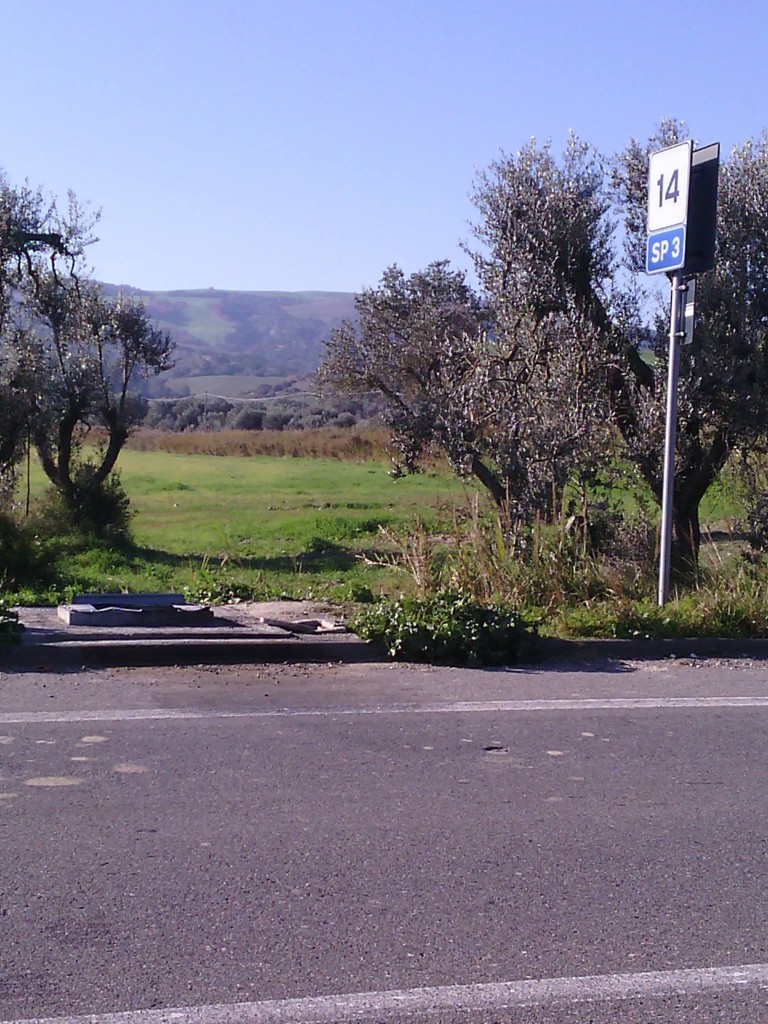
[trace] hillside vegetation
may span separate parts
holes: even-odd
[[[176,344],[175,365],[171,370],[152,380],[148,388],[148,394],[170,396],[209,392],[235,397],[255,394],[266,377],[271,385],[286,377],[301,378],[311,375],[319,364],[323,350],[323,342],[345,318],[354,318],[354,296],[349,292],[251,292],[210,289],[160,292],[107,284],[102,287],[107,295],[115,295],[121,289],[141,298],[152,321],[171,334]]]

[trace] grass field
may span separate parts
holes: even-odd
[[[149,447],[124,449],[119,461],[120,477],[134,509],[133,547],[117,550],[66,539],[55,542],[48,560],[55,569],[48,580],[13,592],[18,604],[54,603],[78,591],[184,590],[201,601],[225,600],[240,596],[268,599],[282,596],[324,598],[343,604],[411,590],[412,579],[389,565],[368,565],[389,548],[380,527],[403,537],[428,538],[427,545],[445,545],[445,535],[454,535],[454,512],[467,513],[475,491],[440,464],[419,475],[392,480],[383,454],[384,440],[377,434],[356,439],[351,431],[276,433],[280,446],[264,432],[162,435],[160,441],[182,445],[182,450],[152,450],[156,434],[137,435],[130,443]],[[727,476],[709,494],[701,509],[705,532],[701,563],[716,569],[730,563],[740,546],[734,525],[741,511],[734,485]],[[34,466],[30,483],[32,513],[39,506],[46,485],[40,469]],[[286,454],[254,454],[249,445],[254,438],[269,451]],[[629,511],[635,506],[635,493],[629,490],[620,496]],[[23,504],[27,480],[20,481]]]
[[[293,458],[181,455],[158,451],[125,450],[120,457],[120,476],[134,508],[134,552],[73,552],[67,559],[66,587],[83,590],[210,589],[212,596],[251,589],[266,597],[282,594],[295,597],[326,595],[339,600],[351,600],[366,587],[376,592],[398,586],[391,569],[365,567],[359,556],[380,546],[379,526],[405,531],[419,518],[437,527],[451,518],[451,509],[467,504],[467,491],[460,481],[445,472],[434,471],[394,481],[388,474],[388,464],[382,461],[356,463],[327,458]],[[41,471],[33,467],[31,490],[33,511],[46,486]]]

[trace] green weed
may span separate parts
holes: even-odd
[[[0,645],[19,643],[23,627],[19,622],[18,612],[13,608],[11,600],[6,595],[0,595]]]
[[[203,603],[290,598],[321,598],[347,605],[363,605],[399,656],[415,656],[425,641],[436,657],[477,659],[496,656],[492,630],[472,648],[475,618],[461,619],[467,609],[505,609],[504,613],[539,625],[542,633],[564,636],[768,636],[768,559],[755,549],[747,562],[739,553],[743,544],[736,529],[708,542],[694,586],[676,593],[664,610],[656,607],[655,529],[644,495],[605,492],[590,505],[591,525],[586,530],[577,515],[515,531],[480,496],[440,469],[393,482],[386,462],[346,462],[331,458],[248,458],[174,454],[158,451],[125,451],[121,460],[121,480],[131,500],[133,543],[116,546],[86,538],[74,530],[55,533],[40,514],[45,481],[37,468],[30,482],[34,515],[0,521],[0,582],[12,603],[54,604],[82,591],[180,591]],[[733,511],[727,503],[735,492],[725,487],[711,502],[718,517]],[[459,621],[471,641],[467,651],[453,650]],[[392,612],[376,599],[399,594]],[[427,605],[403,605],[400,599],[427,601]],[[435,639],[423,641],[428,620]]]
[[[520,614],[513,609],[499,604],[483,606],[465,595],[443,591],[429,597],[380,602],[362,610],[352,620],[352,628],[362,638],[385,644],[390,657],[404,660],[457,665],[505,665],[533,653],[533,637]]]

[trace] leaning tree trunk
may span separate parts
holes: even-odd
[[[115,467],[119,455],[130,433],[122,421],[114,418],[108,425],[109,437],[108,445],[103,453],[101,462],[93,474],[93,481],[97,486],[101,486]]]
[[[719,476],[727,461],[730,450],[723,432],[718,432],[705,451],[698,445],[691,447],[688,465],[679,469],[675,481],[672,516],[672,537],[671,570],[674,577],[682,580],[691,578],[697,572],[701,537],[699,511],[701,501],[709,488]]]
[[[691,578],[697,572],[701,536],[699,516],[700,497],[676,492],[672,514],[672,540],[670,566],[672,578],[683,581]]]
[[[732,450],[724,431],[717,431],[706,446],[697,438],[692,444],[689,439],[685,456],[677,459],[673,498],[672,518],[672,533],[670,567],[673,580],[684,582],[696,576],[701,540],[700,517],[700,504],[707,491],[719,476]],[[635,458],[635,462],[659,505],[661,507],[663,484],[657,463],[653,458]]]

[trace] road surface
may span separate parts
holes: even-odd
[[[682,661],[612,662],[493,672],[390,666],[345,665],[5,673],[0,678],[0,1021],[233,1024],[310,1021],[555,1022],[752,1022],[768,1020],[768,674],[763,662]]]

